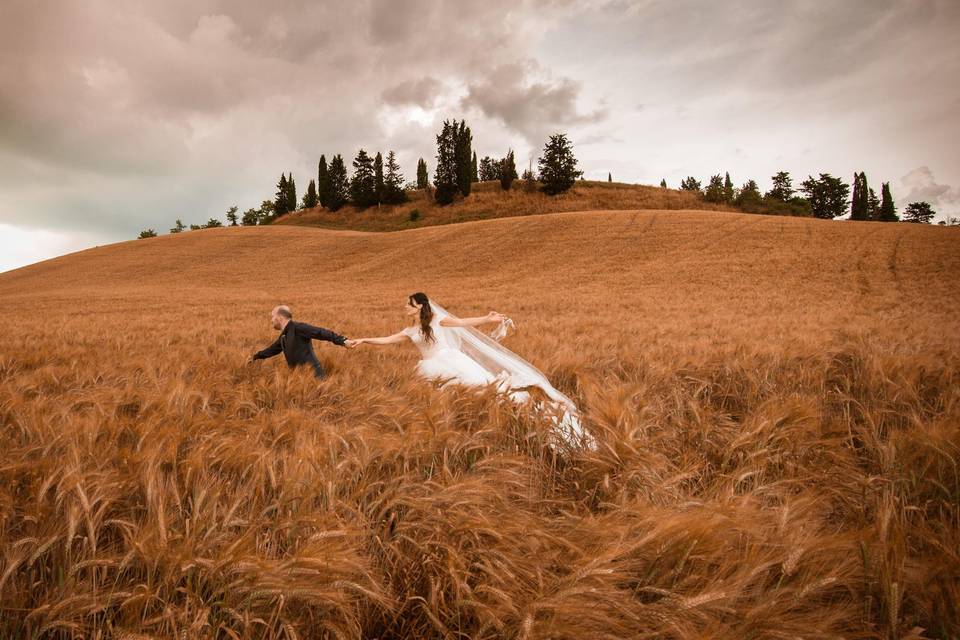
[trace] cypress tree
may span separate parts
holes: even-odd
[[[549,195],[555,195],[569,190],[574,184],[577,178],[583,175],[583,172],[576,169],[577,161],[572,151],[572,144],[563,133],[551,135],[544,148],[543,156],[538,159],[539,174],[539,181],[544,184],[540,189]]]
[[[381,153],[378,151],[374,159],[374,200],[378,205],[381,203],[386,201],[385,194],[384,176],[383,169],[383,159]]]
[[[445,120],[441,133],[437,135],[437,163],[434,178],[434,185],[436,189],[434,197],[438,205],[446,205],[452,203],[458,190],[459,182],[458,166],[457,162],[458,156],[457,152],[458,132],[456,119],[453,124]]]
[[[290,172],[288,176],[287,185],[287,211],[290,212],[297,210],[297,199],[295,182],[292,176],[292,172]]]
[[[321,157],[318,168],[318,178],[317,183],[318,201],[321,206],[328,207],[329,203],[330,185],[327,162],[325,156],[321,154]]]
[[[455,138],[455,153],[456,163],[457,189],[464,197],[469,196],[473,180],[472,155],[472,135],[470,129],[466,127],[465,120],[460,121],[459,126],[454,119],[453,131]]]
[[[315,182],[312,178],[308,183],[308,187],[303,197],[302,208],[305,209],[312,209],[318,205],[318,197]]]
[[[868,203],[868,219],[875,220],[879,219],[879,211],[880,201],[872,188],[868,188],[868,195],[867,199]]]
[[[427,189],[429,185],[429,180],[426,163],[423,158],[420,158],[417,166],[417,189]]]
[[[506,191],[510,190],[513,181],[518,177],[517,175],[514,156],[514,152],[510,149],[507,154],[500,162],[500,168],[499,173],[501,186],[502,190]]]
[[[882,183],[881,196],[881,201],[878,218],[879,220],[887,222],[894,222],[899,221],[889,187],[889,182]]]
[[[728,203],[728,204],[733,203],[734,197],[734,189],[733,184],[728,172],[725,172],[725,178],[723,188],[723,202]]]
[[[665,188],[667,188],[667,184],[665,179],[662,179],[660,185],[660,187]]]
[[[869,220],[869,212],[868,189],[865,173],[861,172],[854,175],[853,192],[851,202],[851,220]]]
[[[348,202],[349,192],[349,183],[345,164],[340,154],[336,154],[332,159],[329,167],[328,178],[329,183],[328,204],[328,208],[332,211],[337,211]]]
[[[612,183],[612,173],[608,172],[608,183]]]
[[[474,150],[472,160],[472,174],[471,178],[472,182],[479,182],[478,167],[477,156]]]
[[[286,175],[281,173],[281,177],[277,185],[277,190],[273,210],[273,216],[278,217],[284,215],[290,211],[288,204],[288,194],[289,192]]]

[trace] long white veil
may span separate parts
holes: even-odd
[[[564,440],[572,446],[583,444],[592,445],[594,439],[584,432],[579,420],[579,410],[571,399],[552,386],[547,377],[534,366],[496,341],[472,327],[441,327],[449,344],[469,357],[499,380],[497,386],[501,391],[520,390],[531,387],[538,387],[552,400],[551,407],[561,417],[555,421]],[[432,299],[428,299],[432,310],[439,320],[445,317],[457,318]],[[515,392],[510,395],[516,399],[527,397],[525,393],[521,395]]]

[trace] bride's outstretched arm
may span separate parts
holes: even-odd
[[[401,332],[390,336],[371,338],[363,338],[355,339],[354,341],[355,347],[363,344],[382,345],[399,344],[409,339],[405,333]]]
[[[475,326],[490,323],[498,323],[503,321],[504,317],[502,314],[492,311],[485,316],[469,318],[461,318],[445,317],[440,321],[440,325],[446,327],[452,327]]]

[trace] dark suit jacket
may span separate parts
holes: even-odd
[[[314,352],[311,342],[313,340],[322,340],[329,341],[340,346],[344,346],[345,337],[327,329],[314,326],[306,323],[290,320],[286,325],[275,342],[268,347],[254,354],[253,359],[258,360],[272,357],[282,352],[289,367],[305,364],[319,366],[319,362]]]

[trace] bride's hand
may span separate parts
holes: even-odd
[[[491,322],[501,323],[504,320],[504,316],[498,312],[492,311],[488,314],[487,319]]]

